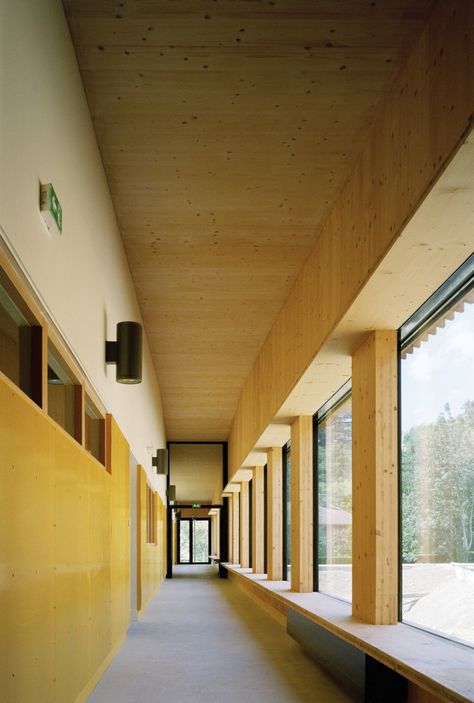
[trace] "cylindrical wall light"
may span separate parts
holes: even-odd
[[[168,475],[168,450],[164,448],[159,448],[161,449],[157,449],[156,456],[152,458],[152,466],[156,468],[156,473],[159,475]]]
[[[116,378],[117,382],[127,384],[136,384],[142,382],[142,328],[139,323],[130,321],[124,321],[117,324],[117,342],[106,341],[106,364],[116,364]]]
[[[169,502],[175,502],[176,500],[176,486],[172,484],[170,484],[167,489],[167,497]]]

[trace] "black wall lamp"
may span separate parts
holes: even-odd
[[[125,321],[117,324],[117,342],[106,341],[106,364],[116,364],[116,378],[117,382],[127,384],[136,384],[142,382],[142,328],[139,323],[130,321]]]
[[[167,497],[170,503],[171,502],[175,502],[176,500],[176,486],[171,484],[170,484],[167,489]]]
[[[161,448],[156,450],[156,456],[152,458],[152,466],[156,467],[156,471],[157,475],[168,475],[168,450],[164,448]]]

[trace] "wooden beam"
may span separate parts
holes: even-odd
[[[240,525],[240,516],[239,512],[240,497],[238,492],[232,493],[232,529],[233,527],[232,536],[232,563],[236,564],[240,562],[239,543]]]
[[[469,129],[473,110],[472,98],[474,26],[472,20],[472,0],[454,0],[450,2],[437,2],[425,27],[410,50],[375,119],[366,143],[321,227],[315,243],[264,343],[242,390],[229,439],[229,474],[232,478],[308,367],[319,353],[357,295],[368,283],[389,249],[398,239],[422,200],[450,161]],[[431,239],[429,248],[423,245],[408,250],[396,268],[390,267],[390,278],[399,275],[416,258],[419,262],[414,289],[426,299],[428,271],[436,267],[442,282],[450,265],[453,271],[463,260],[469,249],[469,241],[464,240],[460,248],[457,244],[457,232],[444,231],[435,244]],[[387,307],[397,307],[397,314],[402,315],[410,301],[391,297],[386,300]],[[361,332],[368,327],[361,320],[356,331]],[[329,371],[326,365],[320,376]]]
[[[291,424],[291,590],[299,592],[311,592],[313,588],[313,470],[312,462],[313,450],[312,442],[313,434],[312,430],[313,422],[312,416],[300,416]]]
[[[373,331],[353,355],[353,389],[352,393],[353,439],[352,455],[353,467],[353,616],[373,624],[396,624],[398,617],[398,574],[397,570],[398,552],[397,477],[397,331]]]
[[[253,508],[252,523],[252,550],[253,572],[259,574],[264,572],[264,470],[263,466],[258,466],[253,469],[252,490],[252,504]]]
[[[412,682],[410,680],[408,683],[408,690],[407,703],[445,703],[447,699],[441,698],[432,694],[432,693],[421,688]]]
[[[249,486],[248,482],[241,482],[240,501],[240,566],[243,568],[249,568]]]
[[[283,551],[282,546],[282,506],[282,447],[273,447],[268,450],[267,471],[267,572],[269,580],[281,580],[283,563],[282,558]]]

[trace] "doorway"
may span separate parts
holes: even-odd
[[[178,520],[178,564],[206,564],[210,563],[211,540],[211,533],[210,518],[183,518]]]

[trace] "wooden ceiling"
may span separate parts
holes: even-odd
[[[168,440],[226,440],[241,389],[261,346],[317,236],[320,227],[365,140],[377,110],[407,50],[422,27],[433,4],[431,0],[85,0],[63,0],[100,149],[160,385]]]

